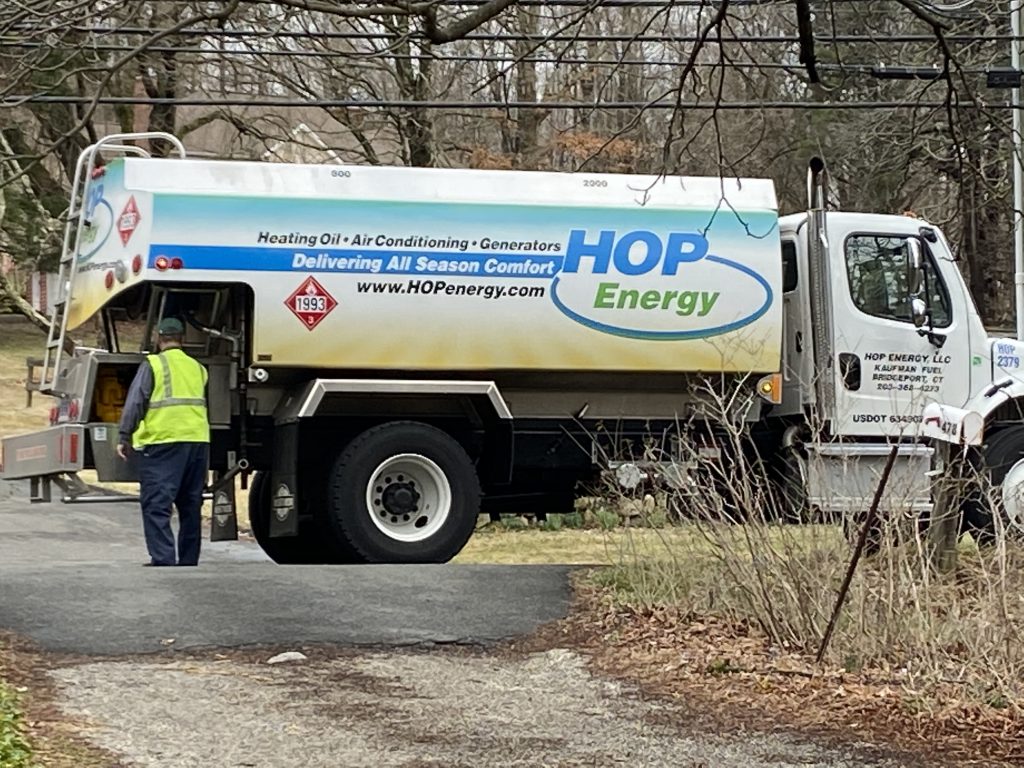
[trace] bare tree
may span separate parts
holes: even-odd
[[[513,2],[509,0],[339,3],[322,0],[152,0],[136,3],[43,0],[0,7],[0,108],[4,114],[0,183],[5,199],[3,251],[28,268],[53,266],[55,244],[26,225],[26,211],[45,214],[49,232],[60,219],[74,159],[97,135],[112,130],[169,130],[188,137],[191,146],[224,157],[280,157],[287,146],[300,156],[342,162],[770,176],[776,180],[784,208],[803,207],[803,166],[811,153],[825,153],[834,169],[840,206],[921,214],[943,225],[951,237],[985,316],[998,322],[1009,314],[1009,116],[984,89],[979,74],[1002,60],[1001,13],[990,3],[950,9],[930,0],[781,0],[752,4],[739,0],[682,0],[623,7],[617,4]],[[878,64],[935,68],[932,78],[912,80],[878,79]]]

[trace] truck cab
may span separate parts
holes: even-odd
[[[828,405],[827,424],[832,435],[845,438],[916,438],[926,406],[932,403],[965,404],[977,390],[991,383],[991,343],[943,234],[935,227],[912,217],[835,212],[827,214],[828,264],[814,265],[809,254],[809,216],[802,214],[780,218],[784,254],[788,251],[798,273],[809,277],[817,268],[823,272],[820,289],[809,279],[804,279],[787,304],[785,341],[786,379],[792,392],[819,395]],[[828,347],[828,354],[804,354],[814,342]]]

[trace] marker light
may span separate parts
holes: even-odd
[[[175,257],[171,259],[170,264],[171,269],[177,270],[182,268],[184,266],[183,261],[180,257]]]
[[[108,290],[112,289],[115,279],[113,270],[108,270],[105,276],[105,285]]]
[[[155,259],[154,265],[158,270],[163,271],[170,267],[170,260],[165,256],[160,256]]]
[[[777,405],[782,402],[782,377],[781,373],[775,373],[763,377],[758,381],[757,388],[758,394],[766,401],[772,404]]]
[[[138,254],[134,256],[132,263],[132,270],[133,274],[137,275],[141,272],[142,264],[142,256]]]
[[[77,399],[71,401],[68,410],[68,415],[69,419],[74,420],[78,418],[79,412],[79,404]]]

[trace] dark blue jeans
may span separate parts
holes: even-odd
[[[206,481],[208,465],[208,443],[182,442],[147,446],[140,452],[140,492],[144,533],[148,551],[153,565],[172,565],[193,566],[198,564],[201,541],[201,516],[202,494]],[[171,524],[172,504],[177,508],[179,521],[177,557]]]

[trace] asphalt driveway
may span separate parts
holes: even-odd
[[[570,568],[553,566],[276,566],[251,542],[204,543],[202,563],[197,569],[148,569],[135,505],[31,505],[19,498],[0,498],[0,627],[29,639],[49,660],[60,727],[88,750],[57,764],[86,768],[114,766],[393,766],[399,768],[454,766],[658,766],[892,768],[935,764],[862,744],[836,745],[786,732],[726,733],[697,719],[685,702],[650,700],[630,686],[591,675],[585,659],[568,647],[514,654],[480,647],[526,634],[568,612]],[[280,648],[302,649],[311,655],[279,666],[267,661]]]
[[[211,543],[205,540],[201,565],[194,569],[155,569],[141,567],[146,558],[137,508],[133,504],[33,505],[16,496],[0,499],[0,627],[30,638],[41,650],[88,654],[126,654],[165,650],[172,639],[175,649],[316,643],[347,645],[404,645],[438,643],[490,643],[530,633],[540,625],[564,616],[569,604],[568,567],[551,566],[430,565],[426,566],[278,566],[269,561],[252,541]]]

